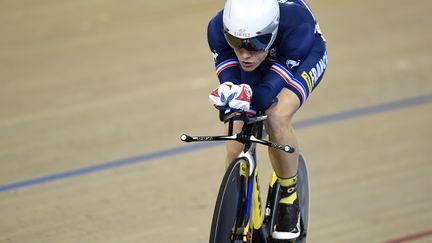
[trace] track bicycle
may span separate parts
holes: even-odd
[[[181,135],[181,140],[188,143],[193,142],[222,141],[232,140],[240,142],[245,145],[243,150],[237,158],[231,162],[223,177],[217,197],[212,220],[209,243],[274,243],[278,242],[289,243],[305,243],[307,234],[309,210],[309,190],[308,173],[305,160],[301,152],[299,156],[297,189],[300,207],[301,236],[293,241],[278,241],[271,238],[271,234],[274,228],[278,209],[278,204],[280,197],[279,185],[275,172],[271,173],[264,212],[262,212],[256,153],[256,143],[282,150],[288,153],[294,153],[294,148],[261,139],[263,135],[263,123],[267,116],[262,112],[258,112],[253,116],[249,116],[244,111],[228,110],[220,112],[220,121],[229,122],[228,136],[190,136],[185,134]],[[243,120],[244,124],[241,132],[233,135],[233,123],[236,116]]]

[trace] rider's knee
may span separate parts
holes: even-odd
[[[266,129],[269,134],[276,134],[283,130],[287,129],[292,127],[292,122],[295,112],[294,110],[290,110],[286,108],[284,109],[279,107],[271,112],[272,113],[268,113],[268,117],[265,123]]]
[[[238,157],[238,155],[242,152],[244,145],[240,143],[232,141],[227,141],[229,142],[226,142],[226,152],[227,161],[230,162],[234,160],[234,159]]]
[[[299,107],[299,101],[296,95],[290,91],[284,88],[278,96],[279,101],[276,105],[267,110],[266,114],[268,115],[268,119],[266,121],[266,129],[269,134],[276,134],[288,128],[292,128],[292,123],[293,117]]]
[[[276,113],[271,116],[269,116],[265,124],[265,128],[267,132],[270,136],[278,136],[283,134],[286,129],[291,129],[292,127],[292,116],[288,116]]]

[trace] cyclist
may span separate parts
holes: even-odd
[[[298,142],[292,126],[293,116],[302,105],[321,80],[327,65],[327,57],[325,41],[321,34],[320,29],[310,9],[303,0],[227,0],[224,9],[211,19],[208,25],[208,41],[215,63],[216,71],[220,84],[209,96],[210,102],[219,109],[229,107],[246,111],[259,110],[265,111],[268,117],[265,123],[265,127],[271,141],[282,144],[288,144],[296,149],[296,153],[290,154],[275,149],[269,148],[269,156],[281,187],[281,193],[280,208],[272,238],[283,240],[296,239],[300,234],[300,218],[296,187],[298,159]],[[236,142],[227,142],[227,164],[235,158],[243,150],[243,144]],[[234,133],[241,132],[243,121],[237,120],[234,124]],[[224,131],[227,133],[227,124]]]

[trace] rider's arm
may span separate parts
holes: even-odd
[[[215,70],[218,77],[220,83],[228,82],[232,82],[236,84],[240,84],[241,80],[240,65],[236,56],[232,48],[228,44],[225,39],[223,31],[222,12],[220,12],[209,21],[207,32],[208,44],[215,62]]]
[[[316,36],[314,33],[314,26],[313,22],[302,24],[296,27],[294,31],[283,37],[280,43],[284,43],[280,45],[279,57],[266,74],[261,82],[257,85],[252,86],[253,93],[252,100],[252,106],[260,110],[265,110],[272,104],[274,97],[276,97],[283,88],[288,88],[302,98],[300,101],[301,105],[306,99],[308,94],[307,88],[299,80],[299,75],[297,72],[298,67],[302,64],[302,62],[308,55],[311,49]]]

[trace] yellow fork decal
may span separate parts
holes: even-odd
[[[251,218],[248,223],[244,229],[243,234],[243,240],[244,242],[248,242],[250,239],[247,238],[250,237],[249,227],[250,229]]]
[[[276,183],[277,179],[277,178],[276,174],[273,170],[270,178],[270,186],[272,189],[275,183]]]
[[[241,175],[246,177],[248,172],[246,162],[244,161],[242,161],[240,167],[240,175]]]

